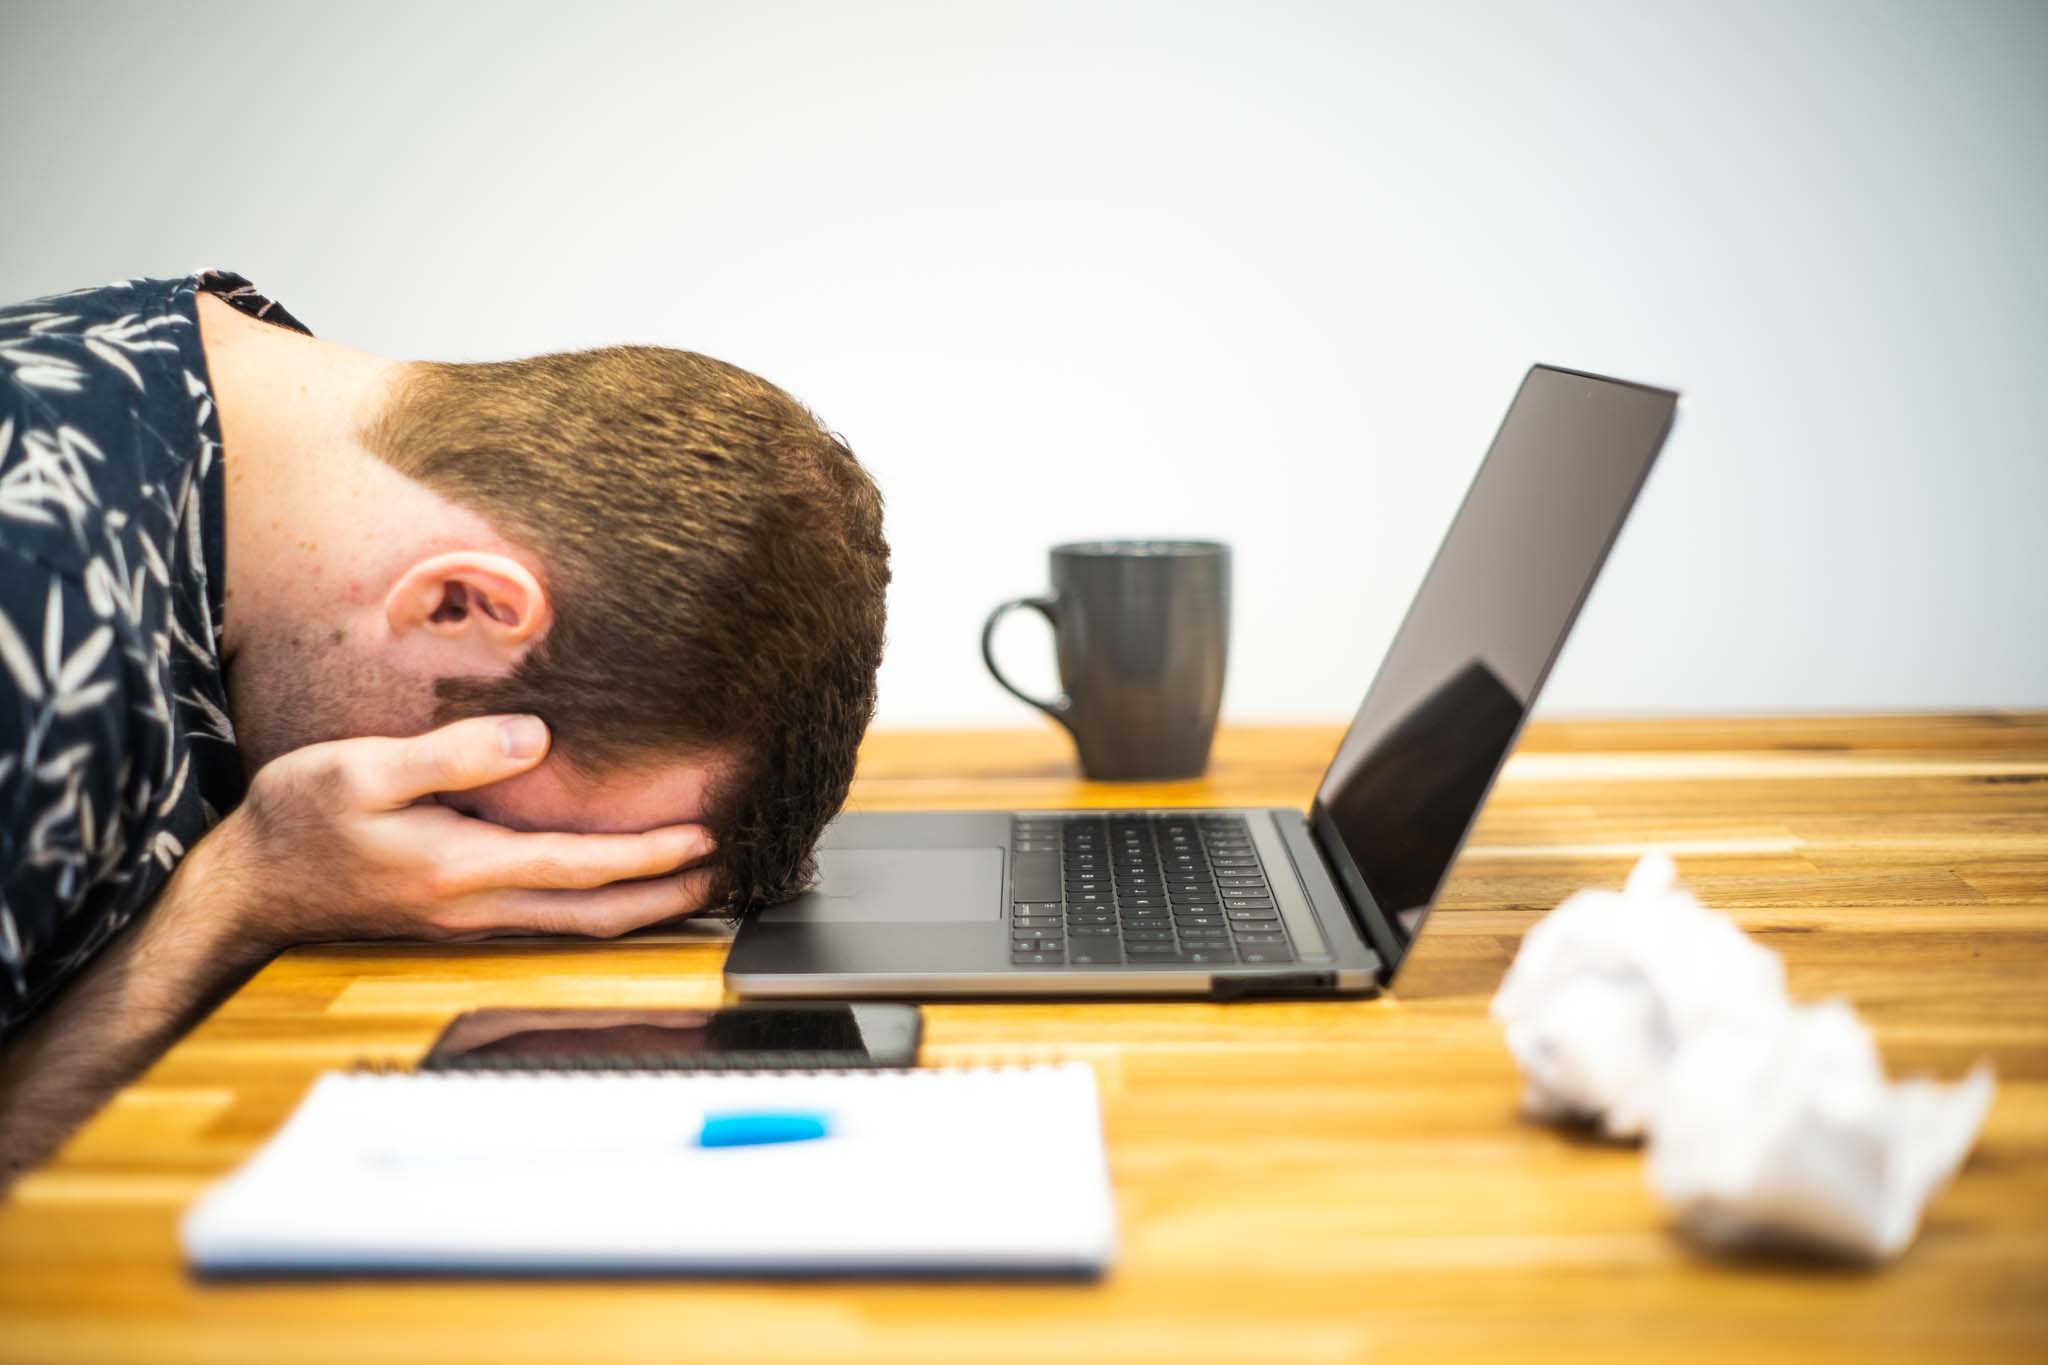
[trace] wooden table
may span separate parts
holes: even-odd
[[[1396,992],[1376,1002],[931,1005],[927,1061],[1078,1057],[1098,1068],[1122,1227],[1122,1265],[1101,1286],[504,1282],[197,1285],[183,1275],[173,1237],[179,1211],[268,1137],[320,1070],[365,1059],[412,1060],[453,1013],[477,1005],[699,1004],[719,999],[720,944],[673,932],[606,944],[549,940],[462,946],[339,946],[293,951],[270,966],[122,1095],[0,1211],[0,1360],[295,1362],[766,1359],[965,1362],[1131,1360],[1347,1361],[1379,1357],[2048,1359],[2048,713],[1540,724],[1521,745]],[[1952,1077],[1981,1057],[1996,1063],[2001,1090],[1976,1154],[1901,1261],[1880,1271],[1715,1261],[1682,1243],[1645,1190],[1640,1152],[1546,1129],[1517,1116],[1518,1080],[1485,1007],[1526,926],[1575,887],[1613,884],[1651,843],[1673,849],[1688,883],[1785,957],[1796,994],[1847,997],[1875,1029],[1892,1070]],[[1146,789],[1084,786],[1051,733],[877,734],[867,748],[855,800],[863,807],[1305,803],[1335,739],[1330,728],[1239,728],[1223,736],[1208,780]]]

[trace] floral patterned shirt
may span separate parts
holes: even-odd
[[[219,427],[196,315],[196,293],[213,292],[247,313],[302,331],[306,329],[237,275],[209,272],[176,281],[139,279],[0,308],[0,1043],[152,902],[184,853],[244,794],[244,775],[228,713],[221,643],[224,607],[223,476]]]

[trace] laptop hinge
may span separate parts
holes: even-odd
[[[1360,934],[1381,959],[1381,977],[1383,982],[1392,977],[1395,968],[1405,954],[1407,942],[1380,910],[1367,889],[1353,862],[1338,839],[1328,817],[1319,806],[1313,806],[1305,819],[1311,842],[1329,875],[1338,897]]]

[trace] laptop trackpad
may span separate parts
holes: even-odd
[[[758,911],[757,917],[767,923],[890,923],[989,921],[999,918],[1002,903],[1003,849],[989,847],[945,849],[818,849],[820,880],[817,887],[792,901]]]

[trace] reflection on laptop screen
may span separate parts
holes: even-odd
[[[1537,366],[1526,378],[1319,790],[1311,819],[1354,904],[1370,899],[1393,929],[1396,960],[1413,938],[1532,704],[1672,423],[1676,394]]]

